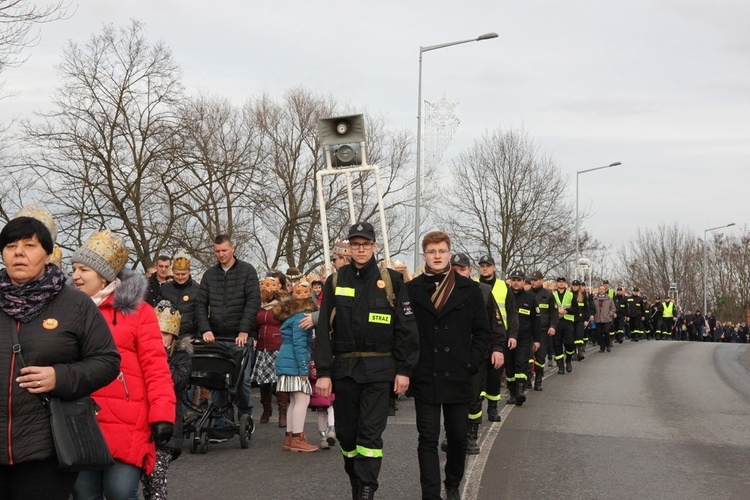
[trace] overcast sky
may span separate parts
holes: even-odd
[[[746,0],[655,0],[419,1],[257,1],[129,0],[125,2],[82,0],[71,18],[42,27],[40,43],[27,51],[28,62],[5,72],[6,90],[16,94],[0,102],[1,117],[22,116],[47,106],[57,81],[54,67],[67,40],[84,42],[106,22],[124,26],[131,17],[145,22],[148,38],[166,42],[184,73],[184,84],[190,92],[202,91],[231,98],[237,104],[264,91],[279,95],[298,85],[317,93],[332,94],[355,109],[386,116],[392,126],[416,129],[419,47],[473,38],[487,32],[498,32],[497,38],[424,53],[423,98],[431,101],[445,97],[459,102],[456,111],[461,123],[445,156],[449,160],[488,130],[521,126],[557,164],[570,182],[570,199],[574,200],[576,172],[620,161],[622,166],[580,176],[580,208],[593,212],[585,226],[605,244],[619,246],[632,239],[637,229],[678,221],[702,236],[704,229],[734,222],[743,227],[747,222],[750,139],[750,3]]]

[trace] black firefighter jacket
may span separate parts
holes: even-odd
[[[360,269],[353,264],[344,266],[338,270],[335,290],[333,286],[333,275],[328,277],[324,289],[314,347],[314,359],[318,377],[329,377],[335,380],[349,377],[358,383],[394,381],[396,375],[410,376],[418,355],[418,336],[407,290],[403,283],[403,276],[398,272],[389,270],[395,294],[394,305],[389,304],[385,282],[381,278],[376,262],[374,257]],[[333,325],[329,324],[333,315]]]
[[[431,300],[432,287],[424,274],[407,283],[419,333],[419,359],[410,379],[409,394],[419,400],[432,404],[449,404],[468,403],[473,399],[472,378],[484,361],[492,340],[484,298],[479,288],[469,279],[457,274],[454,288],[440,313],[434,307]]]

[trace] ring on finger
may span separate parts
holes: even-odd
[[[40,380],[37,380],[37,387],[40,387],[42,385]]]

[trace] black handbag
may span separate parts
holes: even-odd
[[[96,417],[95,403],[89,395],[75,400],[66,400],[54,397],[47,397],[41,396],[42,403],[49,407],[51,415],[50,421],[52,434],[58,460],[59,469],[67,471],[95,470],[106,468],[114,463],[113,458],[105,441]],[[27,366],[21,352],[21,348],[15,323],[12,328],[14,345],[13,350],[18,360],[19,369]]]

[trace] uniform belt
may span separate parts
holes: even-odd
[[[339,353],[334,355],[335,358],[356,358],[373,357],[388,356],[392,356],[392,353],[388,352],[347,352],[343,353]]]

